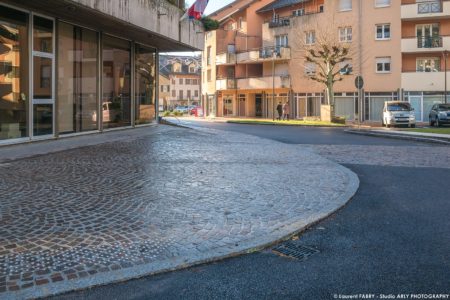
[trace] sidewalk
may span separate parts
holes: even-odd
[[[359,182],[357,176],[347,169],[295,145],[288,145],[241,134],[204,129],[189,129],[160,125],[150,127],[51,141],[30,145],[18,145],[1,148],[0,183],[0,299],[35,298],[181,268],[254,251],[286,238],[325,217],[344,205],[356,192]],[[43,154],[46,150],[54,153]]]
[[[426,133],[416,132],[410,131],[396,130],[384,128],[353,128],[345,131],[352,134],[358,134],[372,136],[378,136],[382,137],[403,139],[424,142],[433,143],[446,144],[450,145],[450,135],[446,134]]]

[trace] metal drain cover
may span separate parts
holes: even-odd
[[[292,241],[288,241],[278,245],[271,250],[281,255],[286,256],[300,260],[304,260],[310,256],[316,253],[319,253],[320,251],[314,248],[307,246],[302,245],[298,245],[294,243]]]

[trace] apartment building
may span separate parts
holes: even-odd
[[[200,104],[201,76],[201,60],[199,57],[181,56],[166,56],[161,58],[160,73],[169,79],[169,95],[167,98],[167,104],[165,108],[170,110],[180,105],[196,105]]]
[[[443,102],[446,87],[450,87],[449,82],[450,78],[447,78],[448,67],[447,66],[448,50],[450,50],[450,1],[423,1],[401,0],[401,42],[402,66],[401,83],[405,99],[409,101],[415,109],[416,117],[418,121],[428,122],[428,114],[433,104]]]
[[[217,107],[209,111],[221,116],[273,117],[275,103],[290,101],[293,117],[320,116],[320,108],[324,101],[324,86],[310,79],[317,71],[317,67],[305,61],[305,50],[313,46],[319,36],[327,35],[350,47],[349,60],[342,64],[351,66],[343,72],[343,80],[335,84],[335,113],[353,121],[360,111],[362,121],[381,121],[381,112],[384,101],[399,99],[410,101],[415,108],[418,120],[427,121],[427,113],[432,104],[443,100],[444,78],[442,54],[444,50],[450,15],[446,12],[448,1],[363,0],[278,0],[267,3],[245,3],[241,7],[259,7],[243,14],[237,1],[233,3],[234,9],[227,8],[210,16],[221,22],[221,29],[206,34],[205,45],[205,62],[211,65],[204,72],[205,95],[209,100],[212,109],[214,100]],[[244,19],[259,20],[254,26],[261,24],[261,31],[246,32]],[[364,77],[364,89],[360,95],[355,87],[354,80],[357,75]],[[275,101],[271,100],[274,93]]]
[[[271,78],[263,76],[263,62],[269,59],[265,56],[254,58],[249,56],[250,51],[258,52],[262,45],[262,26],[264,22],[263,17],[255,12],[274,0],[238,0],[217,11],[210,16],[220,22],[220,29],[205,33],[205,46],[203,55],[202,90],[204,101],[204,107],[208,116],[267,116],[266,103],[263,99],[272,89]],[[279,81],[276,90],[289,90],[288,85],[282,87]]]
[[[203,38],[197,33],[203,29],[198,23],[188,24],[188,20],[179,22],[183,12],[181,8],[168,1],[159,1],[159,7],[152,0],[132,1],[124,6],[120,1],[46,0],[0,0],[0,145],[61,137],[148,124],[156,121],[157,112],[155,106],[157,97],[158,59],[159,51],[195,51],[203,48]]]
[[[158,80],[159,88],[159,107],[159,111],[163,111],[168,109],[168,103],[170,95],[170,81],[167,75],[161,74],[160,72],[159,77],[159,82]]]

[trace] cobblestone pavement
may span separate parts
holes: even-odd
[[[311,150],[329,159],[337,162],[341,164],[359,164],[404,167],[421,167],[444,168],[450,168],[450,146],[430,146],[425,144],[422,146],[386,146],[364,145],[302,145],[301,147]]]
[[[135,136],[108,143],[0,163],[0,298],[32,298],[177,268],[235,254],[268,244],[284,237],[331,213],[346,203],[356,191],[358,184],[357,176],[345,168],[299,147],[274,142],[250,136],[204,129],[192,130],[160,125],[154,134],[139,137]]]

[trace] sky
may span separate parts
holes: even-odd
[[[206,15],[207,15],[225,6],[234,1],[235,0],[209,0],[208,4],[204,13]],[[172,52],[170,53],[161,53],[162,55],[166,54],[175,55],[192,55],[192,56],[196,54],[196,52]],[[190,7],[195,1],[196,0],[186,0],[187,5]]]
[[[234,1],[235,0],[209,0],[208,4],[205,11],[205,15],[207,15],[225,6]],[[195,0],[187,0],[186,2],[190,5],[195,2],[193,1]]]

